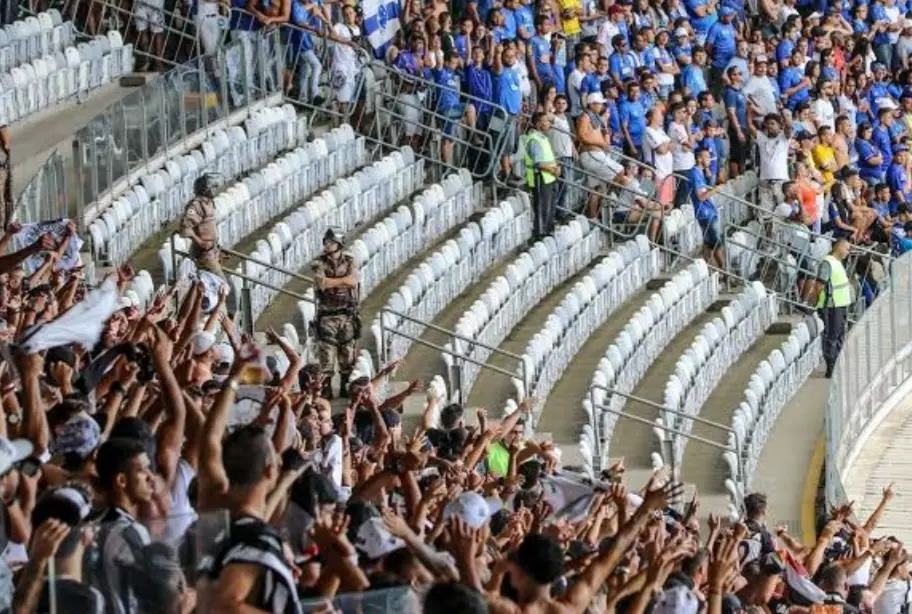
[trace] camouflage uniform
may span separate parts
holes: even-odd
[[[358,316],[358,295],[357,288],[340,288],[317,289],[317,312],[315,324],[315,333],[317,340],[318,359],[327,384],[332,375],[337,361],[339,365],[341,388],[344,394],[356,357],[356,347],[360,334],[360,320]],[[325,254],[319,257],[314,264],[315,273],[329,279],[335,279],[357,274],[358,270],[353,257],[349,253],[344,253],[336,260]]]
[[[189,237],[194,232],[199,238],[212,243],[211,248],[203,249],[191,241],[190,252],[199,269],[210,271],[224,278],[224,274],[219,261],[218,232],[216,224],[214,199],[202,196],[196,196],[187,204],[180,226],[182,236]]]

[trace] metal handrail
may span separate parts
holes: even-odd
[[[263,267],[271,269],[290,277],[314,284],[316,283],[313,278],[278,266],[271,263],[260,260],[232,249],[220,246],[219,251],[247,262],[251,262]]]

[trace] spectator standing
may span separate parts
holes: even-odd
[[[683,103],[678,103],[671,108],[672,120],[667,132],[671,146],[673,172],[682,175],[689,177],[691,170],[696,166],[694,141],[687,124],[687,109]],[[674,203],[678,206],[686,202],[690,195],[691,187],[687,182],[679,181],[677,185]]]
[[[806,284],[806,300],[814,302],[824,324],[823,341],[823,352],[826,369],[825,375],[828,379],[832,377],[836,361],[843,344],[847,322],[848,308],[853,302],[851,283],[844,264],[852,245],[846,239],[839,239],[834,244],[831,252],[820,264],[817,270],[815,283]]]
[[[532,120],[532,130],[524,136],[524,158],[526,173],[526,183],[532,192],[535,215],[535,221],[533,231],[533,240],[537,240],[551,234],[554,230],[555,208],[555,181],[560,175],[560,168],[547,135],[551,129],[551,119],[546,113],[534,113]]]
[[[743,75],[738,67],[730,67],[727,74],[729,83],[724,90],[723,98],[729,122],[730,166],[730,178],[737,178],[744,169],[750,155],[750,144],[748,128],[747,109],[747,100],[741,88],[743,83]]]
[[[688,173],[687,177],[691,188],[691,195],[696,217],[703,233],[703,258],[712,266],[725,272],[722,229],[717,206],[711,198],[720,190],[722,186],[709,186],[707,181],[711,160],[710,151],[700,148],[695,154],[696,164]]]

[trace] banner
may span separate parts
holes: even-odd
[[[51,233],[58,243],[64,236],[69,220],[65,219],[35,223],[23,224],[21,230],[15,237],[16,249],[21,249],[34,243],[41,236],[46,233]],[[80,250],[84,243],[78,235],[74,234],[70,237],[65,251],[56,266],[55,270],[70,270],[81,265]],[[27,273],[33,272],[44,263],[44,255],[36,254],[24,262],[23,267]]]
[[[400,17],[401,8],[399,0],[364,0],[362,4],[363,18],[363,32],[371,45],[377,58],[383,58],[394,37],[401,30]]]

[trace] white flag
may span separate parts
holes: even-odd
[[[22,249],[34,243],[44,234],[50,233],[58,243],[63,237],[69,220],[65,219],[23,224],[20,232],[15,235],[14,242],[17,250]],[[80,251],[84,243],[80,237],[75,234],[69,237],[67,247],[61,258],[55,265],[55,270],[71,270],[81,264]],[[30,273],[40,268],[44,261],[44,256],[36,254],[27,259],[23,264],[26,273]]]
[[[88,293],[84,300],[78,303],[52,322],[38,326],[28,334],[21,344],[22,348],[28,355],[55,347],[77,343],[89,350],[98,343],[106,322],[120,307],[120,303],[116,277],[111,276],[106,278],[100,287]]]

